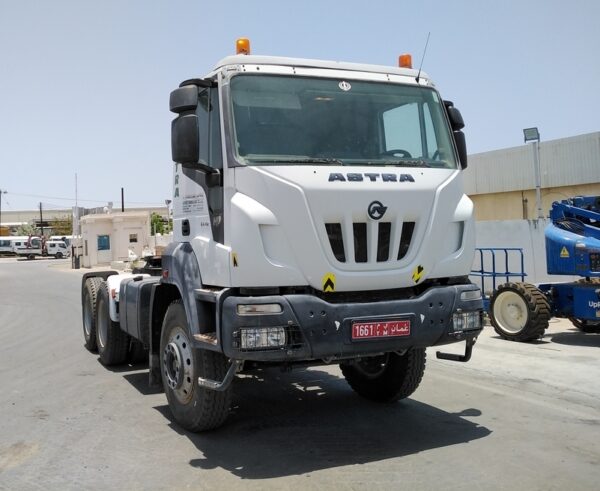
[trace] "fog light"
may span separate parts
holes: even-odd
[[[237,311],[238,315],[254,315],[277,314],[282,313],[282,309],[281,305],[277,304],[241,304],[237,306]]]
[[[455,332],[459,332],[471,330],[477,330],[481,329],[482,325],[481,320],[481,315],[480,311],[471,311],[469,312],[458,312],[453,314],[453,328]]]
[[[239,331],[240,341],[240,348],[245,350],[254,349],[264,349],[281,347],[286,345],[286,332],[284,327],[268,327],[264,328],[244,328]]]

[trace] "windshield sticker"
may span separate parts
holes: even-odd
[[[345,81],[341,81],[338,85],[340,89],[346,92],[350,90],[351,88],[351,84]]]

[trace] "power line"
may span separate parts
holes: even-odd
[[[9,192],[6,194],[17,196],[47,199],[66,201],[76,202],[77,201],[81,201],[93,203],[99,203],[104,204],[110,201],[115,201],[113,200],[100,200],[80,199],[76,200],[75,198],[60,197],[52,196],[29,194]],[[131,201],[127,201],[126,204],[130,204],[147,205],[159,207],[164,205],[162,203],[144,202]]]

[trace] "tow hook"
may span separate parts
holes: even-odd
[[[224,391],[228,388],[237,372],[243,365],[243,360],[232,360],[231,366],[229,368],[224,378],[221,382],[201,377],[198,378],[198,384],[202,387],[213,390],[218,391]]]
[[[472,353],[472,349],[476,341],[476,338],[466,339],[466,346],[464,355],[455,354],[451,353],[445,353],[438,351],[436,353],[436,357],[439,359],[461,362],[467,362],[470,360]]]

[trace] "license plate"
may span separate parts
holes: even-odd
[[[410,320],[391,320],[388,321],[352,322],[352,339],[354,340],[380,338],[410,336]]]

